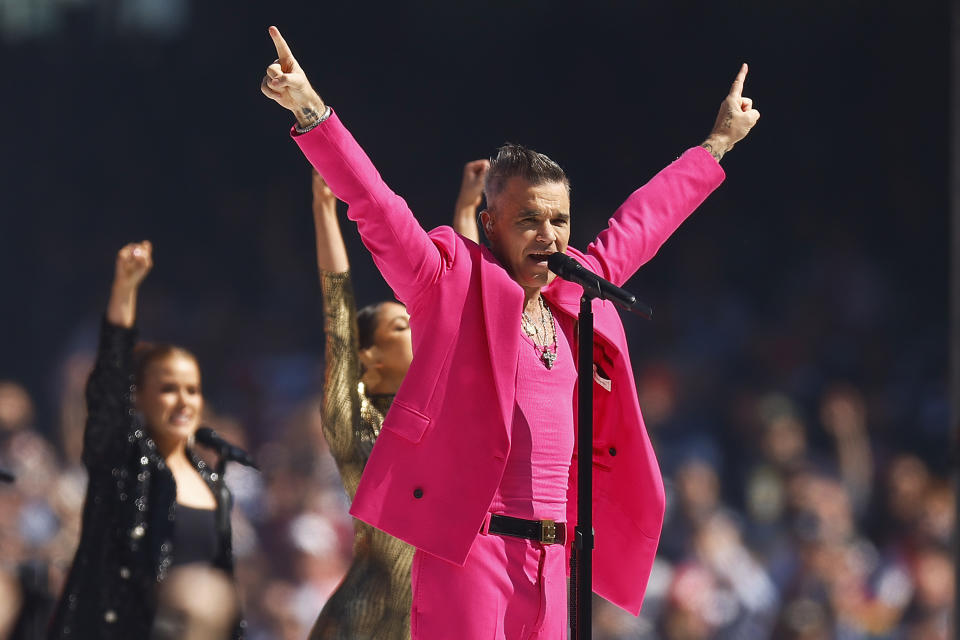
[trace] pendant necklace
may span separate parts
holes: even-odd
[[[539,322],[535,322],[526,311],[522,312],[521,317],[522,328],[526,335],[530,337],[534,343],[534,348],[547,369],[552,369],[557,357],[557,333],[555,320],[551,311],[545,303],[543,296],[539,296],[541,311]],[[552,336],[552,345],[546,342]]]

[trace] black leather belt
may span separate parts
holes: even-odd
[[[551,520],[529,520],[491,513],[488,532],[492,534],[523,538],[538,541],[544,544],[564,544],[566,540],[566,530],[565,523],[558,523]]]

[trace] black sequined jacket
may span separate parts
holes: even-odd
[[[172,543],[176,512],[176,483],[133,408],[130,395],[134,391],[132,357],[137,331],[103,322],[96,364],[86,386],[88,416],[84,434],[83,461],[89,477],[82,519],[81,537],[74,561],[48,631],[48,638],[75,638],[103,640],[148,638],[156,610],[156,586],[164,580],[176,553]],[[219,549],[215,565],[231,574],[233,569],[230,520],[231,496],[221,477],[191,453],[193,463],[216,497]]]

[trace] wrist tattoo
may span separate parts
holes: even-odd
[[[709,142],[703,142],[700,146],[707,150],[714,158],[719,164],[726,150],[717,149]]]
[[[318,114],[316,110],[310,107],[302,107],[301,112],[306,123],[302,127],[298,122],[295,126],[295,130],[298,134],[302,134],[308,132],[322,123],[331,115],[332,111],[329,105],[325,105],[324,110],[322,114]]]
[[[315,122],[319,119],[320,115],[313,108],[309,107],[302,107],[301,111],[304,117],[311,123]]]

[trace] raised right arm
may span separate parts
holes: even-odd
[[[343,273],[349,271],[349,263],[345,246],[337,217],[336,206],[336,199],[324,178],[313,169],[312,174],[312,188],[313,196],[312,205],[315,229],[318,268],[320,272]]]
[[[140,285],[153,266],[152,257],[152,245],[148,240],[140,243],[130,243],[119,251],[115,266],[115,273],[106,314],[107,321],[116,326],[130,329],[135,325],[137,293]]]
[[[383,276],[402,302],[411,305],[421,293],[441,275],[450,257],[442,254],[417,221],[403,199],[391,191],[356,141],[314,90],[277,29],[271,26],[269,32],[277,50],[278,59],[267,68],[260,87],[263,93],[292,112],[297,119],[295,140],[310,162],[324,178],[336,196],[349,204],[348,217],[357,222],[361,236]]]
[[[458,233],[478,244],[480,240],[477,219],[477,209],[481,205],[485,178],[490,166],[490,161],[486,159],[480,159],[469,162],[464,166],[461,187],[454,209],[453,228]]]
[[[102,328],[95,365],[87,384],[86,393],[88,416],[84,433],[83,462],[89,468],[113,459],[126,444],[126,433],[133,420],[132,412],[133,370],[132,355],[136,338],[135,323],[137,294],[139,285],[152,267],[152,245],[147,241],[127,245],[118,253],[113,284]]]

